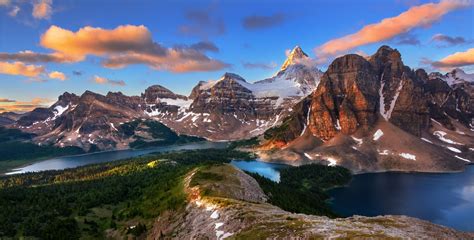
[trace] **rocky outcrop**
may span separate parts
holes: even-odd
[[[259,149],[260,156],[268,161],[287,159],[294,162],[318,161],[345,166],[356,172],[393,170],[402,171],[458,171],[473,158],[472,151],[468,150],[474,143],[472,137],[472,83],[458,79],[450,86],[445,78],[452,77],[452,73],[445,76],[438,74],[427,74],[423,69],[413,70],[403,64],[400,53],[395,49],[383,45],[376,53],[367,59],[357,55],[351,54],[335,59],[321,78],[319,86],[304,102],[309,103],[309,109],[297,108],[283,123],[272,128],[265,132],[263,142]],[[448,136],[453,139],[460,141],[446,140],[441,136]],[[429,154],[418,150],[429,149]],[[302,124],[306,118],[307,125]],[[412,158],[413,162],[405,161]],[[457,70],[457,75],[463,75]]]
[[[337,59],[329,66],[327,71],[323,76],[320,84],[315,92],[311,96],[312,100],[309,128],[314,135],[324,140],[328,140],[335,136],[338,131],[348,134],[355,132],[358,127],[365,128],[369,128],[377,120],[377,102],[378,98],[377,89],[377,80],[369,63],[363,58],[357,55],[347,55]]]
[[[182,99],[187,100],[187,97],[185,96],[173,93],[172,91],[160,85],[155,85],[148,87],[145,91],[141,96],[141,98],[143,98],[145,102],[151,104],[160,102],[159,101],[159,99]]]
[[[183,212],[169,212],[159,217],[147,237],[154,239],[222,239],[226,238],[241,239],[257,238],[262,239],[295,239],[366,238],[387,239],[391,238],[438,239],[469,239],[474,237],[473,233],[466,233],[418,219],[404,216],[394,216],[390,215],[373,217],[356,216],[345,218],[337,218],[333,219],[323,216],[290,213],[266,202],[266,197],[256,181],[244,173],[229,166],[222,166],[216,170],[224,180],[217,182],[210,179],[206,185],[193,187],[189,184],[192,180],[194,174],[189,174],[185,181],[185,190],[188,195],[188,203]],[[207,195],[201,196],[201,192],[214,193],[211,196]],[[252,197],[240,193],[247,193]]]

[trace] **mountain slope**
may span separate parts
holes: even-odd
[[[280,125],[268,130],[265,134],[260,153],[263,158],[269,160],[287,160],[297,164],[310,161],[318,161],[345,166],[356,172],[393,170],[408,171],[458,171],[474,157],[472,150],[474,145],[474,135],[471,128],[472,115],[470,107],[472,97],[464,88],[451,87],[438,79],[430,79],[423,69],[414,71],[403,64],[399,51],[383,45],[376,53],[367,60],[360,56],[351,54],[335,59],[322,77],[319,85],[312,95],[300,103],[301,107]]]

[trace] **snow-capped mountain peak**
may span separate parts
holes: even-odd
[[[308,55],[302,50],[300,46],[296,46],[290,53],[281,68],[280,71],[282,71],[286,70],[289,66],[297,63],[302,59],[307,59],[308,57]]]
[[[439,78],[447,82],[450,86],[461,83],[465,82],[474,83],[474,73],[467,73],[463,70],[460,68],[455,68],[450,72],[444,75],[438,72],[435,72],[430,74],[430,78]]]

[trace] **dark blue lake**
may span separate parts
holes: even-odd
[[[333,189],[328,192],[333,197],[332,206],[335,211],[345,216],[356,215],[372,216],[381,215],[406,215],[418,218],[464,231],[474,231],[474,166],[470,165],[461,173],[439,173],[434,174],[424,173],[377,173],[356,175],[347,187]]]
[[[474,231],[474,165],[466,167],[466,171],[459,173],[377,173],[356,175],[347,187],[336,188],[329,191],[332,198],[331,206],[336,212],[345,216],[358,215],[370,216],[385,215],[405,215],[418,218],[464,231]],[[280,178],[279,170],[287,165],[278,164],[255,161],[232,161],[233,165],[244,170],[257,173],[278,182]]]

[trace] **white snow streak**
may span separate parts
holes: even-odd
[[[376,141],[380,139],[384,134],[382,130],[378,129],[374,134],[373,136],[373,140]]]
[[[403,158],[412,160],[416,160],[416,156],[412,154],[406,153],[400,153],[399,156],[403,157]]]
[[[439,139],[440,140],[447,143],[451,144],[460,145],[464,145],[460,143],[459,143],[445,137],[446,134],[447,136],[447,133],[442,131],[435,131],[434,133],[433,131],[433,135],[438,137]]]
[[[461,153],[462,151],[456,148],[452,147],[448,147],[450,146],[446,147],[451,151],[458,153]]]
[[[470,163],[472,161],[469,160],[456,155],[454,156],[459,159]]]

